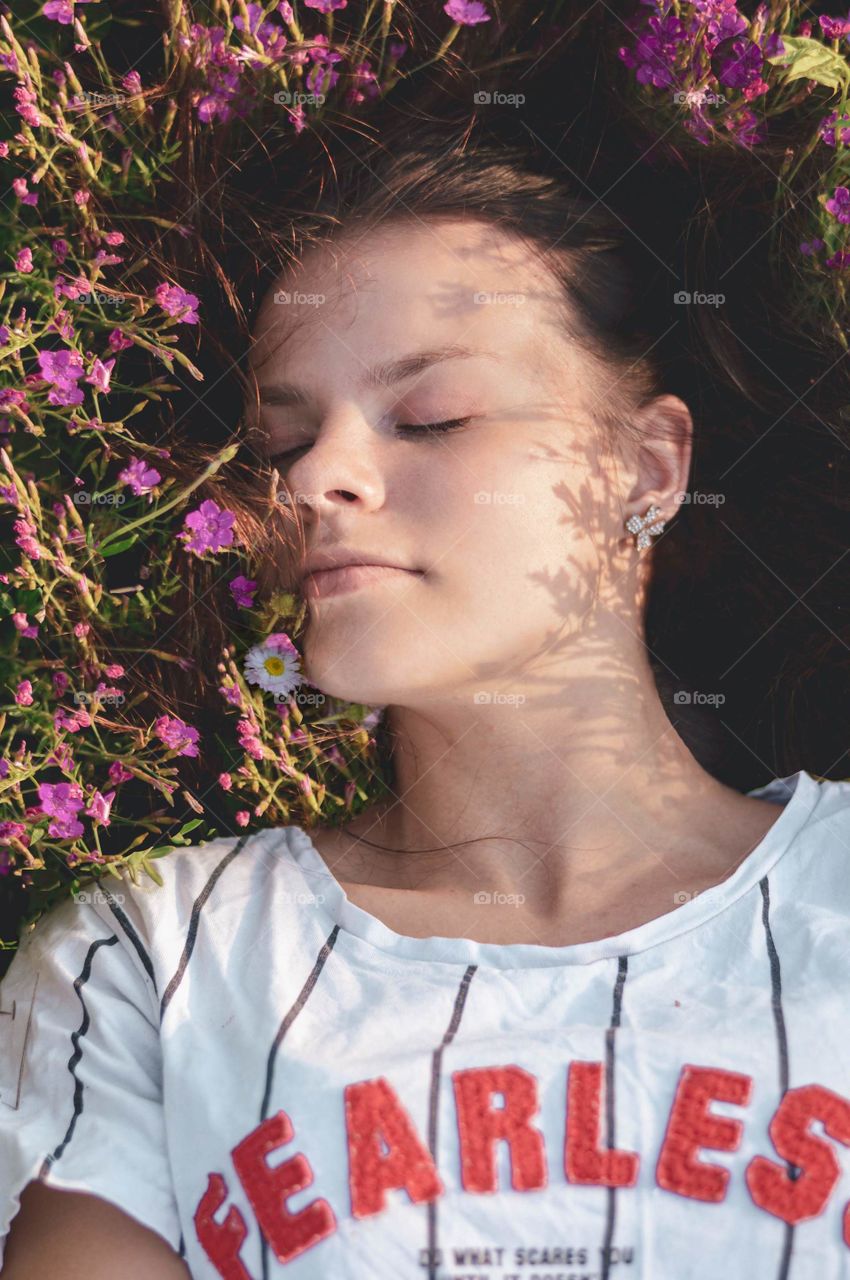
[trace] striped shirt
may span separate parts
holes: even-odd
[[[291,825],[175,851],[157,863],[165,884],[111,879],[52,910],[25,936],[0,989],[0,1250],[28,1181],[98,1194],[160,1234],[181,1254],[195,1280],[479,1280],[688,1280],[837,1280],[850,1272],[850,782],[821,781],[802,770],[751,792],[783,807],[764,839],[726,880],[621,935],[560,947],[400,935],[350,901],[303,829]]]

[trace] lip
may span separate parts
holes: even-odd
[[[375,585],[401,575],[412,577],[423,577],[422,571],[408,569],[381,563],[351,563],[346,565],[314,570],[304,577],[302,589],[306,596],[323,598]]]

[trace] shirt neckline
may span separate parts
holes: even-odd
[[[418,961],[512,969],[587,964],[602,959],[641,952],[702,925],[738,900],[781,859],[807,822],[821,794],[820,783],[804,769],[747,792],[747,796],[768,799],[780,805],[782,811],[762,839],[730,876],[683,904],[643,924],[611,937],[560,946],[526,943],[485,943],[463,937],[431,936],[420,938],[398,933],[351,900],[314,845],[308,832],[295,825],[284,828],[290,853],[303,871],[323,878],[322,908],[342,930],[383,951]]]

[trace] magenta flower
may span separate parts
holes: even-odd
[[[232,790],[232,775],[228,772],[224,772],[219,775],[218,784],[223,790],[228,791]]]
[[[222,510],[214,500],[208,499],[202,503],[197,510],[188,514],[185,519],[185,530],[178,537],[184,541],[187,549],[199,555],[209,552],[218,552],[233,544],[234,538],[233,526],[236,514],[229,510]]]
[[[64,782],[56,784],[42,783],[38,788],[40,812],[54,818],[48,827],[48,834],[61,839],[73,839],[83,835],[83,827],[76,816],[83,803],[82,791],[79,785]]]
[[[811,241],[803,241],[800,245],[800,251],[807,256],[811,256],[821,249],[825,247],[825,242],[818,237],[814,237]]]
[[[824,37],[828,40],[837,40],[850,34],[850,16],[841,19],[837,19],[823,15],[818,17],[818,21],[821,27]]]
[[[32,250],[28,247],[23,247],[16,256],[15,263],[16,269],[22,274],[27,274],[33,272]]]
[[[834,148],[836,144],[836,132],[840,143],[850,143],[850,115],[843,115],[839,121],[837,111],[833,111],[820,123],[819,132],[822,139],[826,144]]]
[[[236,823],[243,827],[247,826],[250,820],[250,811],[246,810],[241,810],[234,815]]]
[[[25,179],[19,177],[13,180],[12,185],[14,191],[23,204],[34,206],[38,203],[38,192],[29,192],[27,183]]]
[[[199,753],[197,745],[199,738],[199,731],[178,717],[164,715],[155,721],[154,730],[156,735],[169,749],[177,751],[179,755],[183,755],[197,757]]]
[[[108,340],[108,344],[111,349],[115,351],[123,350],[133,346],[132,340],[123,333],[120,329],[116,328],[109,333]]]
[[[113,761],[108,770],[108,774],[111,781],[117,784],[131,780],[134,775],[119,761]]]
[[[63,696],[69,685],[69,678],[64,671],[55,671],[52,676],[52,682],[55,694],[59,697]]]
[[[36,638],[38,635],[39,627],[35,624],[29,624],[27,621],[27,615],[22,612],[16,612],[11,615],[13,623],[18,632],[25,638]]]
[[[40,114],[36,107],[37,97],[33,90],[24,84],[18,84],[12,93],[16,103],[16,110],[25,122],[35,129],[42,123]]]
[[[141,459],[133,456],[118,476],[118,481],[130,487],[135,496],[150,494],[152,490],[161,480],[161,474],[154,468],[150,467]]]
[[[42,552],[37,540],[37,528],[25,515],[14,521],[15,542],[31,560],[38,560],[42,558]]]
[[[449,0],[443,7],[445,12],[453,21],[463,25],[476,25],[490,20],[491,16],[487,13],[486,6],[478,0]]]
[[[76,383],[83,374],[83,363],[81,354],[73,350],[66,349],[58,351],[38,351],[38,359],[41,376],[53,386],[48,396],[48,402],[55,405],[73,405],[82,403],[83,393]]]
[[[833,196],[825,201],[825,207],[840,222],[844,224],[850,223],[850,189],[845,186],[837,186],[835,190]]]
[[[41,11],[44,17],[65,25],[71,25],[74,19],[74,0],[47,0]]]
[[[167,314],[173,317],[177,317],[182,323],[193,324],[198,323],[197,307],[199,303],[198,297],[191,293],[184,291],[181,287],[162,282],[155,291],[155,299]]]
[[[98,789],[93,790],[89,805],[85,809],[85,813],[93,817],[95,824],[110,826],[110,811],[116,792],[113,790],[103,795]]]
[[[236,604],[241,607],[248,608],[253,607],[254,595],[258,585],[256,581],[248,579],[244,575],[239,575],[230,581],[229,586]]]
[[[721,84],[733,88],[745,90],[755,81],[759,80],[764,61],[762,50],[757,44],[742,35],[720,42],[712,54],[712,68]]]
[[[110,389],[110,381],[112,370],[115,364],[115,357],[104,363],[98,357],[94,361],[91,370],[84,380],[91,384],[100,392],[107,394]]]
[[[345,8],[347,4],[347,0],[304,0],[306,7],[313,9],[324,14]]]
[[[91,717],[84,707],[80,706],[70,713],[63,707],[59,707],[54,714],[53,723],[55,731],[65,730],[73,734],[91,725]]]
[[[642,84],[650,84],[656,87],[672,87],[676,82],[675,69],[687,31],[681,20],[670,13],[663,17],[655,15],[648,19],[649,30],[638,35],[634,50],[625,47],[618,49],[618,56],[635,72],[637,81]]]
[[[28,706],[33,704],[32,685],[30,680],[24,679],[19,682],[16,689],[15,700],[18,705],[23,706]]]

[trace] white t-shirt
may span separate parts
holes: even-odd
[[[163,1236],[184,1257],[194,1280],[470,1280],[717,1280],[836,1280],[850,1271],[850,782],[823,782],[802,771],[751,792],[784,806],[768,835],[727,880],[620,936],[562,947],[401,936],[349,901],[301,827],[290,826],[176,851],[157,863],[165,884],[109,880],[94,901],[57,906],[24,940],[0,989],[0,1243],[29,1180],[100,1195]]]

